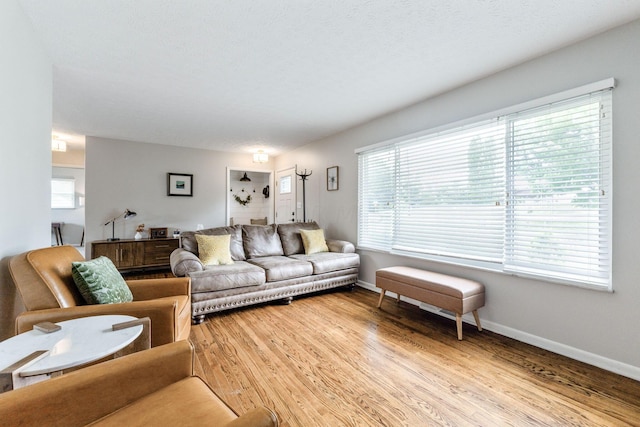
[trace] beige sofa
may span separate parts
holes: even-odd
[[[290,301],[295,296],[342,286],[353,287],[357,281],[360,259],[352,243],[340,240],[326,240],[329,251],[306,255],[299,229],[316,230],[320,228],[316,222],[306,222],[276,225],[240,225],[207,229],[194,232],[182,232],[182,246],[171,254],[171,269],[177,277],[189,277],[191,281],[191,303],[193,322],[197,324],[203,321],[206,314],[269,301],[279,300]],[[229,265],[203,265],[199,258],[196,234],[215,235],[229,234],[231,256],[234,262]]]
[[[63,426],[67,427],[91,425],[100,426],[194,426],[274,427],[278,425],[278,419],[274,412],[264,407],[259,407],[239,416],[214,393],[205,382],[193,374],[193,349],[188,341],[178,341],[81,369],[52,379],[0,394],[0,424],[4,426]]]

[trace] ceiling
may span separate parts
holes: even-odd
[[[53,132],[71,141],[83,140],[83,135],[236,152],[264,149],[272,156],[319,139],[631,21],[640,18],[640,1],[634,0],[144,0],[19,0],[53,61]]]

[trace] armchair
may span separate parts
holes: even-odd
[[[55,246],[53,247],[33,250],[13,257],[9,262],[10,273],[27,311],[17,316],[15,326],[17,334],[32,329],[34,324],[44,321],[56,322],[70,319],[97,315],[120,314],[138,317],[149,317],[151,321],[151,347],[189,338],[191,323],[190,278],[147,279],[126,281],[135,299],[128,303],[87,305],[73,281],[71,268],[74,261],[84,261],[82,255],[72,246]]]
[[[274,427],[278,425],[278,419],[272,411],[264,407],[259,407],[239,416],[230,408],[198,377],[193,375],[193,350],[190,342],[182,341],[161,346],[105,362],[19,389],[0,394],[0,417],[3,425],[12,426],[100,426],[200,426],[209,425],[235,427]]]

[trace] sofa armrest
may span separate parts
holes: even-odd
[[[264,406],[250,411],[242,415],[238,418],[225,425],[225,427],[276,427],[279,423],[278,419],[274,412]]]
[[[15,330],[17,334],[32,330],[34,324],[45,321],[49,321],[54,323],[81,317],[116,314],[133,316],[138,318],[149,317],[151,321],[151,343],[152,347],[170,343],[176,340],[176,323],[179,317],[178,308],[178,302],[174,299],[167,298],[158,300],[144,301],[134,301],[129,303],[111,304],[100,304],[48,309],[24,312],[17,316],[15,323]]]
[[[193,351],[189,341],[180,341],[172,344],[143,351],[88,367],[33,385],[5,393],[0,394],[0,420],[8,425],[64,425],[68,426],[89,424],[154,392],[192,375],[193,371]],[[176,403],[180,402],[180,396],[176,396]]]
[[[178,277],[186,277],[190,272],[204,271],[204,266],[198,257],[194,254],[182,248],[178,248],[171,253],[170,260],[171,269],[174,275]]]
[[[326,239],[326,243],[328,247],[330,252],[349,253],[355,253],[355,247],[352,243],[347,241],[341,240]]]
[[[190,295],[190,278],[184,278],[179,278],[144,279],[128,280],[126,282],[132,293],[135,301],[151,300],[158,298],[181,295]]]

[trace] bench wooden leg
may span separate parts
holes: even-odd
[[[385,295],[386,290],[384,289],[382,289],[381,292],[377,307],[378,308],[380,308],[384,297]]]
[[[462,318],[461,314],[457,313],[456,314],[456,323],[458,340],[462,340]]]
[[[479,317],[477,311],[478,310],[473,310],[472,312],[475,319],[476,324],[479,331],[482,331],[482,329]]]

